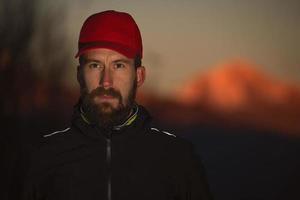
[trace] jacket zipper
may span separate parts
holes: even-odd
[[[111,169],[111,138],[110,136],[106,139],[107,141],[107,149],[106,147],[107,153],[106,151],[108,170],[108,177],[107,181],[108,179],[107,186],[107,196],[108,200],[112,200],[111,189],[111,172],[112,174]]]

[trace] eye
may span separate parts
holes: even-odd
[[[88,67],[92,69],[100,68],[102,66],[98,63],[94,62],[90,63],[89,62]]]
[[[116,69],[120,69],[125,67],[125,64],[121,63],[116,63],[115,66]]]

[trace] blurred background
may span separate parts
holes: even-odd
[[[147,79],[145,85],[139,91],[138,102],[148,108],[152,114],[165,129],[184,137],[193,142],[205,166],[210,186],[216,200],[264,199],[299,199],[300,162],[299,158],[300,148],[300,21],[300,2],[296,0],[281,1],[277,0],[254,1],[234,0],[186,0],[145,1],[131,0],[126,1],[72,0],[57,1],[35,0],[0,0],[0,77],[1,141],[0,152],[3,171],[2,179],[7,189],[13,180],[16,166],[19,161],[23,143],[37,141],[43,135],[69,126],[72,110],[78,99],[79,89],[76,79],[76,67],[79,63],[74,57],[77,50],[77,41],[82,23],[91,14],[109,9],[123,11],[131,13],[140,27],[144,45],[144,56],[143,63],[147,70]]]

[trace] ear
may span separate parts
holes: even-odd
[[[137,79],[137,87],[140,87],[144,83],[146,75],[146,71],[144,66],[141,66],[136,69]]]

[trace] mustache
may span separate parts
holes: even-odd
[[[97,88],[91,91],[89,95],[92,99],[93,98],[99,95],[106,95],[114,97],[119,99],[120,101],[122,98],[122,97],[120,93],[121,92],[119,92],[113,88],[110,88],[106,89],[103,87],[97,87]]]

